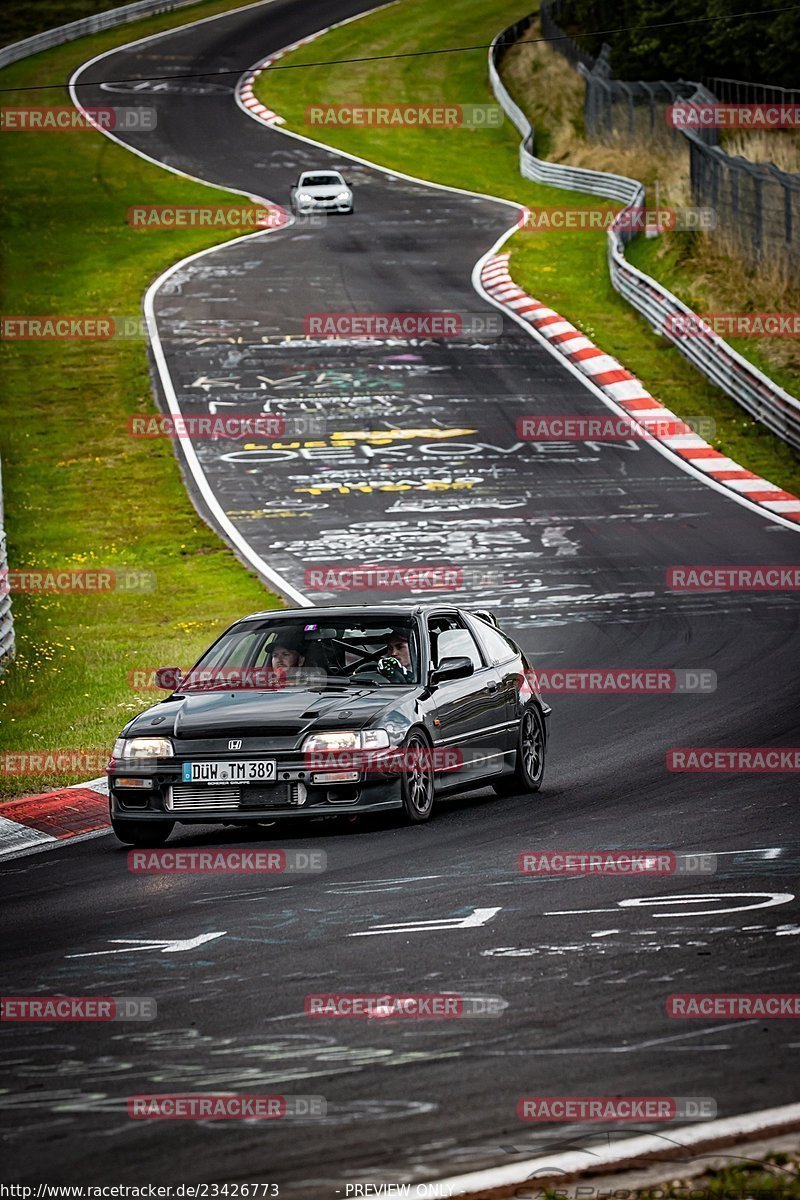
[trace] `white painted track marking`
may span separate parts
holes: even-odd
[[[146,951],[159,951],[163,953],[181,953],[198,947],[206,943],[224,936],[226,931],[220,931],[200,935],[189,939],[132,939],[128,938],[110,939],[112,943],[120,944],[120,948],[116,949],[65,955],[70,959],[115,954]]]
[[[462,918],[449,918],[388,924],[376,926],[368,930],[349,934],[350,937],[359,936],[368,936],[397,933],[410,933],[430,931],[442,931],[480,927],[488,923],[500,911],[500,907],[492,908],[476,908],[469,916]]]

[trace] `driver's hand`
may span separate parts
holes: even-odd
[[[406,679],[406,674],[398,659],[392,656],[383,656],[378,660],[377,667],[378,671],[383,674],[389,679]]]

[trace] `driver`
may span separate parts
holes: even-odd
[[[385,656],[378,661],[378,670],[393,682],[413,682],[414,671],[411,655],[409,631],[401,629],[393,629],[389,634],[386,641]]]
[[[303,682],[303,673],[301,669],[305,661],[305,656],[301,652],[303,641],[299,634],[291,630],[284,630],[279,632],[271,650],[268,666],[275,671],[284,686],[293,686]]]

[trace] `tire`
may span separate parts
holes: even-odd
[[[401,791],[403,812],[407,822],[413,824],[423,823],[429,819],[432,810],[434,797],[434,783],[430,760],[431,746],[421,733],[411,730],[403,746],[404,753],[421,752],[414,763],[413,768],[404,770],[401,775]]]
[[[497,795],[509,795],[539,792],[543,780],[546,757],[546,737],[543,717],[538,707],[531,707],[525,711],[520,722],[514,773],[492,785]]]
[[[142,848],[153,848],[162,846],[166,841],[174,829],[175,821],[156,822],[121,819],[112,816],[111,823],[114,833],[122,843]]]

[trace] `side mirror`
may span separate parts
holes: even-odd
[[[435,684],[471,676],[474,672],[473,665],[469,657],[465,656],[444,658],[430,673],[430,683]]]
[[[182,674],[179,667],[165,667],[155,670],[155,686],[162,690],[175,691],[178,687],[182,678]]]

